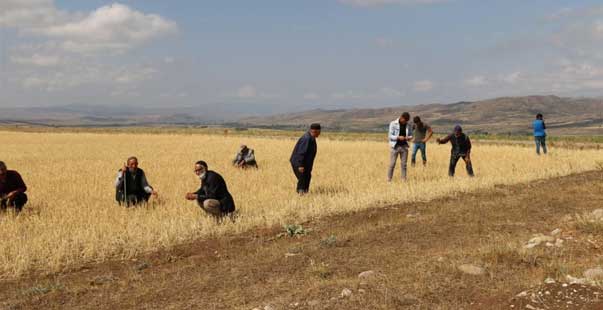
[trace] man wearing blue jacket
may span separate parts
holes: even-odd
[[[546,136],[546,126],[543,119],[543,115],[539,113],[536,115],[536,119],[533,122],[533,128],[536,146],[536,152],[539,156],[540,154],[540,148],[542,145],[543,153],[547,155]]]
[[[290,158],[290,162],[294,173],[298,181],[297,186],[297,192],[301,195],[306,194],[309,190],[314,160],[316,156],[317,150],[316,138],[321,134],[321,126],[317,122],[310,125],[310,130],[300,137],[294,148]]]

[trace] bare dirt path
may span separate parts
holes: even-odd
[[[222,236],[187,244],[127,261],[113,261],[86,266],[76,271],[55,275],[0,282],[0,309],[254,309],[431,309],[509,309],[515,294],[541,284],[546,277],[561,279],[568,273],[580,274],[584,268],[596,267],[603,255],[603,238],[601,234],[584,232],[577,229],[570,216],[603,207],[603,170],[560,178],[497,188],[493,190],[455,196],[429,202],[394,206],[321,219],[302,224],[307,233],[298,237],[278,236],[284,230],[280,227],[249,232],[242,235]],[[522,246],[535,233],[547,233],[559,227],[566,241],[562,247],[538,248],[527,251]],[[471,264],[484,268],[483,275],[471,275],[459,271],[458,265]],[[574,309],[603,309],[603,302],[591,299]],[[368,269],[375,272],[362,279],[357,276]]]

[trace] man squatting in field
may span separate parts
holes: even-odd
[[[13,207],[17,213],[21,211],[28,199],[26,193],[27,188],[21,176],[17,171],[11,170],[7,170],[6,164],[2,161],[0,161],[0,211],[5,211],[9,207]]]
[[[308,193],[312,175],[313,165],[317,151],[317,147],[316,138],[318,138],[321,132],[321,126],[317,122],[310,125],[310,130],[305,133],[297,142],[291,154],[290,161],[293,171],[298,181],[296,189],[298,194],[302,195]]]
[[[439,138],[435,140],[440,144],[444,144],[450,142],[452,144],[449,168],[449,176],[452,177],[454,176],[457,162],[461,158],[465,161],[466,165],[466,169],[469,176],[473,177],[474,175],[472,164],[470,156],[471,148],[471,142],[468,136],[463,133],[460,125],[455,125],[453,133],[441,139]]]
[[[232,214],[235,210],[235,205],[234,200],[229,192],[225,181],[221,175],[208,169],[207,163],[204,161],[199,161],[195,163],[194,172],[199,178],[201,182],[201,187],[195,192],[188,192],[185,197],[188,200],[196,200],[201,208],[208,214],[214,217],[218,220],[227,215]]]
[[[412,140],[412,128],[409,122],[410,118],[410,114],[408,112],[404,112],[399,118],[391,122],[389,126],[389,144],[391,149],[390,152],[390,163],[388,169],[387,181],[391,183],[398,155],[401,161],[401,174],[402,180],[406,180],[407,176],[407,163],[409,146],[408,141]]]
[[[433,134],[432,128],[427,124],[422,122],[420,116],[415,116],[413,119],[413,146],[413,150],[411,158],[411,164],[413,167],[416,163],[416,157],[417,151],[421,151],[422,160],[425,167],[427,161],[426,152],[426,144],[432,136]]]
[[[235,158],[233,161],[233,165],[239,168],[246,168],[251,167],[258,168],[254,153],[254,150],[249,148],[245,145],[241,145],[240,147],[240,151],[236,154]]]
[[[148,182],[144,171],[138,167],[138,159],[133,156],[127,159],[127,164],[119,170],[115,181],[116,193],[116,199],[119,204],[123,203],[128,207],[130,204],[135,205],[138,203],[147,203],[151,195],[157,196],[158,194]]]

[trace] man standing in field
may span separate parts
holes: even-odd
[[[297,193],[301,195],[308,193],[312,175],[313,165],[317,151],[317,147],[316,138],[318,138],[321,132],[321,126],[317,122],[310,125],[310,130],[300,137],[293,150],[290,161],[294,173],[298,181],[297,184]]]
[[[408,112],[404,112],[399,118],[391,122],[389,126],[389,144],[391,149],[390,152],[390,163],[388,169],[388,182],[391,182],[393,177],[395,165],[399,155],[401,162],[401,174],[402,180],[406,180],[407,176],[407,163],[409,146],[408,141],[412,140],[412,128],[409,122],[410,118],[410,114]]]
[[[119,204],[124,203],[128,208],[130,205],[135,205],[138,203],[147,203],[151,195],[157,196],[158,194],[148,182],[144,171],[138,167],[138,161],[136,157],[133,156],[128,159],[126,165],[119,171],[115,181],[116,193],[116,199]]]
[[[433,134],[432,128],[429,125],[422,122],[420,116],[415,116],[413,119],[413,145],[414,145],[412,154],[411,159],[411,164],[413,167],[416,163],[416,157],[417,151],[421,150],[421,154],[424,167],[427,163],[426,150],[426,144]]]
[[[11,170],[7,170],[6,164],[2,161],[0,161],[0,211],[5,211],[9,207],[13,207],[18,214],[21,210],[28,200],[26,193],[27,188],[21,176],[17,171]]]
[[[221,175],[208,169],[207,163],[204,161],[199,161],[195,163],[194,172],[201,181],[201,187],[195,192],[188,192],[185,197],[188,200],[196,200],[201,208],[208,214],[219,220],[226,215],[231,214],[235,211],[235,205],[233,197],[229,192],[225,181]]]
[[[435,140],[440,144],[444,144],[450,141],[452,145],[450,161],[449,168],[449,176],[453,177],[455,173],[455,168],[458,161],[461,157],[465,161],[466,165],[466,169],[469,176],[472,177],[474,176],[470,154],[472,145],[470,140],[468,136],[463,133],[460,125],[455,125],[453,133],[441,139],[439,138]]]
[[[241,145],[240,147],[240,151],[236,154],[235,158],[233,161],[233,165],[239,168],[246,168],[251,167],[258,168],[254,153],[254,150],[249,148],[245,145]]]
[[[533,130],[535,139],[536,147],[536,152],[539,156],[540,154],[540,148],[542,145],[543,153],[547,155],[546,136],[546,126],[543,119],[543,115],[539,113],[536,115],[536,119],[533,122]]]

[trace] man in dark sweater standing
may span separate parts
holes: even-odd
[[[313,165],[317,150],[316,138],[318,138],[321,132],[321,126],[317,122],[310,125],[310,130],[300,137],[293,150],[290,161],[294,173],[298,181],[297,186],[297,193],[301,195],[308,193],[312,175]]]
[[[450,142],[452,145],[449,169],[449,176],[453,177],[455,173],[455,168],[458,161],[461,157],[465,161],[466,165],[466,169],[469,176],[472,177],[474,176],[470,154],[472,145],[470,140],[468,136],[463,133],[460,125],[456,125],[454,129],[454,133],[450,134],[444,138],[435,140],[440,144],[444,144]]]
[[[159,194],[149,184],[143,170],[138,167],[138,161],[136,157],[133,156],[128,159],[126,165],[119,171],[115,181],[116,193],[116,200],[119,204],[124,203],[126,207],[140,203],[147,203],[151,195],[157,196]]]
[[[208,169],[207,163],[203,161],[196,162],[194,171],[201,181],[201,187],[195,192],[188,192],[185,197],[188,200],[196,200],[201,208],[208,214],[216,218],[218,221],[228,214],[232,214],[235,210],[235,206],[233,197],[229,192],[225,181],[221,175]]]
[[[22,178],[18,172],[13,170],[7,170],[6,164],[2,161],[0,161],[0,211],[5,211],[9,207],[14,207],[16,212],[19,213],[28,200],[26,193],[27,188]]]

